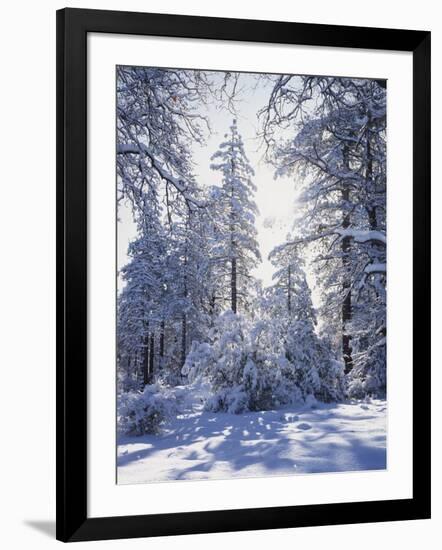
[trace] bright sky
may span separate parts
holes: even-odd
[[[256,221],[259,245],[263,261],[252,274],[263,281],[264,286],[268,286],[272,280],[273,268],[267,258],[273,247],[283,242],[290,231],[294,217],[296,196],[293,183],[289,178],[280,178],[274,180],[274,169],[262,160],[263,150],[256,136],[258,127],[257,112],[267,101],[270,88],[262,82],[257,88],[255,79],[252,75],[242,74],[240,81],[241,92],[236,115],[238,130],[243,139],[246,153],[255,172],[254,182],[258,188],[254,198],[260,213]],[[195,144],[194,148],[195,172],[197,180],[201,185],[221,184],[221,174],[210,169],[211,158],[228,131],[234,117],[227,109],[220,110],[213,104],[208,106],[207,111],[213,133],[208,138],[205,147]],[[118,224],[118,266],[119,270],[127,261],[127,245],[136,235],[130,212],[126,207],[119,207],[120,222]]]

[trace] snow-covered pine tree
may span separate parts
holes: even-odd
[[[190,343],[194,340],[202,340],[206,335],[208,324],[208,313],[207,309],[212,287],[211,276],[209,268],[208,245],[204,232],[204,226],[201,222],[202,211],[197,210],[188,212],[181,220],[174,223],[169,236],[172,258],[171,270],[172,275],[171,286],[173,297],[171,304],[175,319],[180,323],[179,338],[179,356],[176,367],[180,369],[184,364]]]
[[[236,120],[234,120],[229,133],[225,136],[226,140],[220,144],[218,151],[212,156],[211,168],[222,173],[222,185],[212,189],[213,218],[215,223],[214,235],[217,240],[214,250],[214,262],[221,262],[229,269],[223,289],[229,293],[231,310],[235,313],[241,308],[247,309],[249,282],[252,270],[261,259],[258,244],[256,239],[255,216],[259,213],[253,198],[256,187],[252,180],[254,172],[248,161],[241,136],[238,132]]]
[[[300,254],[299,245],[287,242],[274,248],[269,254],[269,258],[276,270],[272,277],[274,282],[273,289],[277,293],[281,293],[284,303],[285,317],[290,318],[296,318],[300,316],[310,320],[313,326],[317,324],[316,315],[311,298],[311,293],[306,279],[305,268],[305,263]]]
[[[284,347],[286,357],[292,366],[297,387],[300,389],[304,398],[311,395],[322,401],[335,401],[343,397],[342,366],[337,360],[328,342],[318,336],[316,328],[317,318],[305,272],[305,265],[299,250],[300,246],[289,242],[274,248],[269,257],[276,269],[273,277],[274,285],[267,290],[267,302],[265,306],[265,311],[279,328]]]
[[[145,385],[151,382],[154,373],[156,336],[165,318],[168,306],[167,285],[167,244],[162,226],[159,219],[159,206],[154,194],[150,192],[144,215],[140,217],[138,225],[139,231],[138,237],[129,244],[128,253],[130,260],[127,265],[122,268],[122,278],[125,284],[118,298],[118,324],[117,328],[118,348],[118,360],[119,370],[125,374],[124,379],[129,380],[139,379]]]

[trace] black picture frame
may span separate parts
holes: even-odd
[[[62,541],[77,541],[309,526],[418,519],[430,518],[430,32],[369,28],[156,14],[74,9],[64,9],[57,12],[57,507],[57,538]],[[242,41],[336,47],[407,51],[413,54],[413,409],[413,499],[195,512],[112,517],[87,518],[87,230],[87,34],[92,32]]]

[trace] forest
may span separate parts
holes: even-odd
[[[119,439],[119,471],[138,461],[137,470],[127,481],[189,478],[176,470],[155,476],[140,473],[142,453],[132,451],[138,440],[146,442],[150,457],[170,437],[202,442],[208,438],[195,439],[196,421],[207,431],[221,421],[229,428],[264,419],[281,435],[304,412],[310,420],[293,425],[302,436],[314,427],[315,413],[323,423],[344,414],[361,420],[361,440],[372,435],[367,411],[371,409],[378,439],[376,458],[351,464],[306,466],[303,471],[385,467],[386,349],[386,81],[326,76],[279,75],[117,66],[116,156],[119,227],[124,223],[120,213],[129,212],[135,236],[128,241],[126,261],[120,269],[117,302],[117,415]],[[278,186],[290,186],[297,195],[288,232],[264,256],[258,228],[257,179],[260,167],[250,162],[251,140],[243,140],[241,108],[257,89],[253,103],[255,136],[261,161],[273,175],[266,183],[270,205]],[[242,425],[231,451],[222,450],[222,461],[233,462],[243,455],[246,428]],[[200,170],[198,152],[214,134],[219,139],[204,170]],[[267,462],[261,448],[261,462],[276,473],[288,468],[273,453]],[[196,469],[189,476],[210,476],[200,451],[194,449]],[[264,261],[271,267],[270,283],[258,275]],[[229,471],[254,473],[247,460]],[[260,430],[254,441],[262,441]]]

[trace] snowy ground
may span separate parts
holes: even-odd
[[[125,484],[163,481],[250,477],[344,471],[386,469],[386,402],[382,400],[373,400],[369,402],[295,407],[286,408],[276,411],[252,412],[238,415],[204,412],[198,398],[198,405],[187,405],[183,413],[165,426],[162,435],[120,438],[118,449],[118,483]]]

